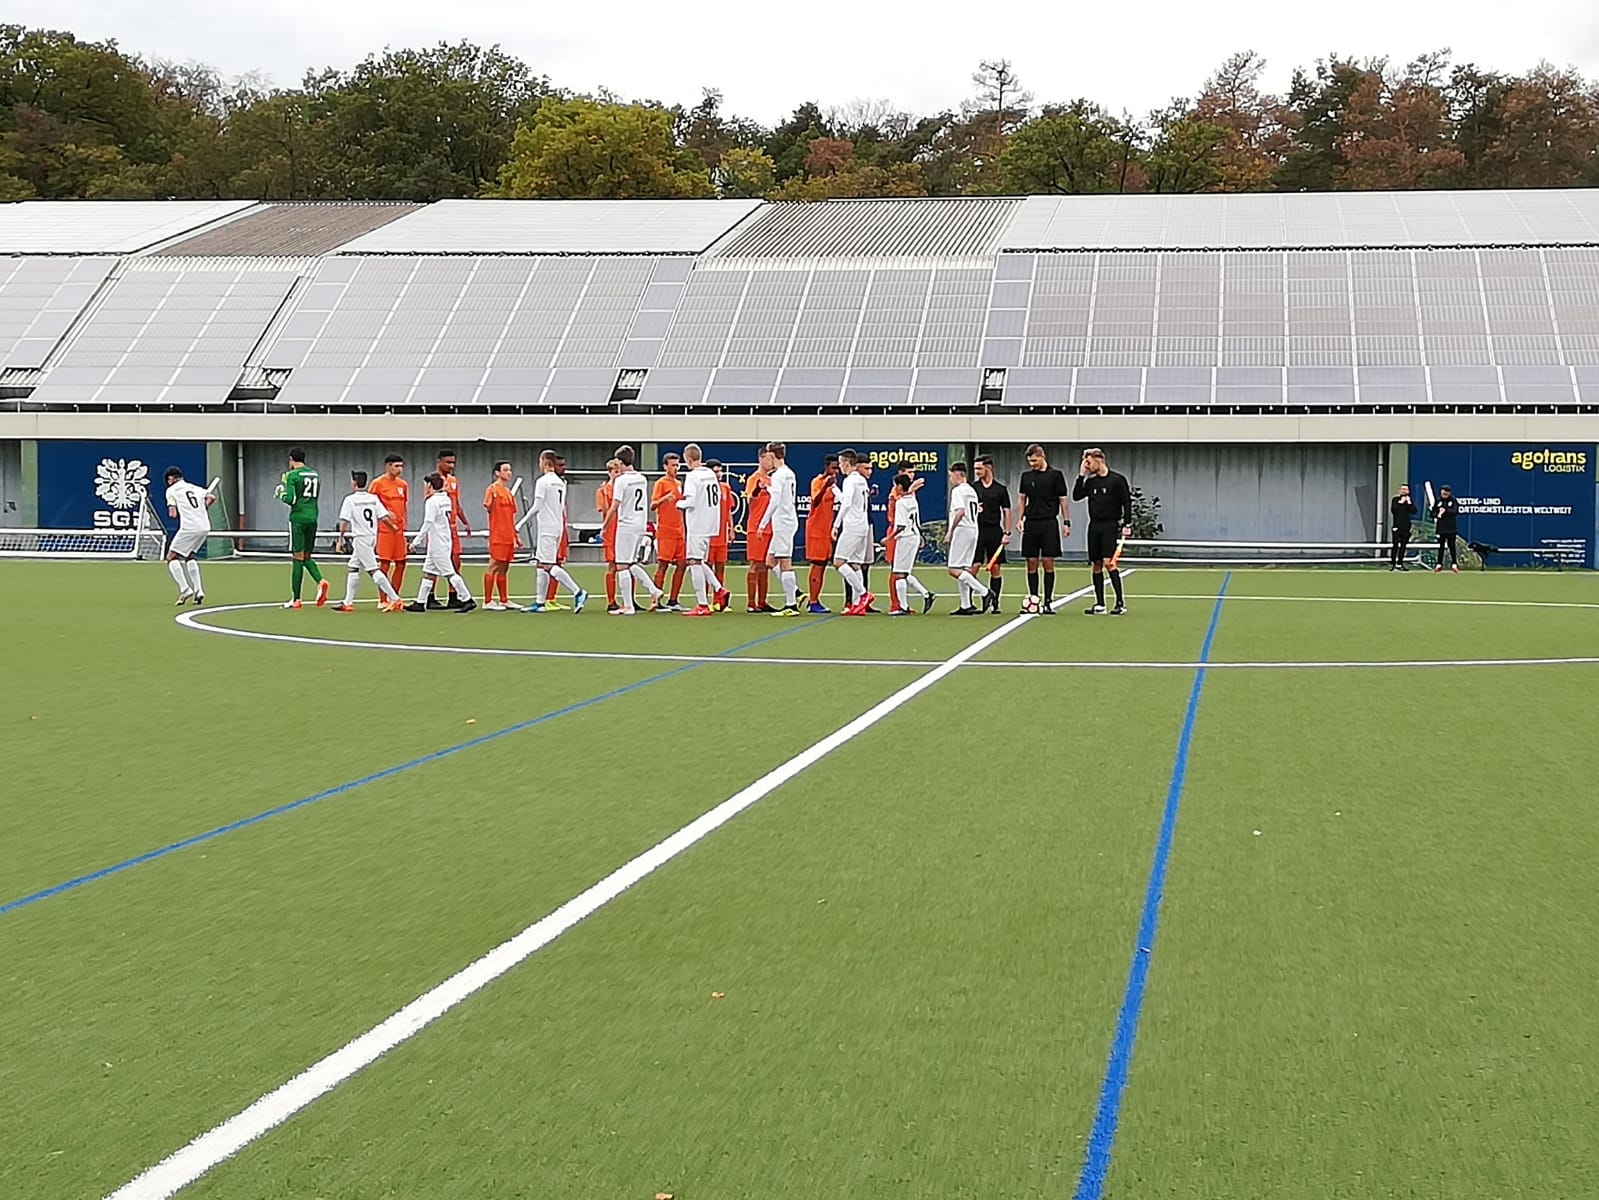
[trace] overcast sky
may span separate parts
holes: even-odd
[[[1402,60],[1448,45],[1457,60],[1508,71],[1526,70],[1543,58],[1599,78],[1599,4],[1591,0],[1448,0],[1342,0],[1336,6],[1241,0],[1210,6],[1177,0],[1106,3],[1018,0],[1003,5],[717,0],[671,4],[650,0],[612,0],[578,4],[474,0],[241,0],[10,0],[4,20],[68,30],[89,40],[112,39],[145,56],[207,62],[230,76],[259,69],[280,86],[296,85],[307,67],[349,67],[374,49],[464,39],[502,46],[562,87],[585,91],[603,85],[625,97],[689,103],[705,85],[721,88],[730,111],[772,124],[806,98],[828,105],[878,97],[917,113],[955,106],[971,92],[969,77],[979,57],[1008,57],[1040,102],[1087,96],[1112,108],[1142,113],[1178,95],[1194,95],[1215,64],[1234,50],[1253,48],[1268,57],[1270,86],[1285,88],[1293,68],[1332,51]]]

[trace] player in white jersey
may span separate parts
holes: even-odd
[[[784,606],[772,615],[785,618],[799,616],[797,578],[793,568],[793,546],[799,530],[797,510],[797,479],[793,470],[786,465],[786,445],[781,442],[767,443],[761,456],[761,468],[768,476],[768,506],[761,520],[760,530],[770,529],[771,537],[767,557],[768,565],[778,570],[784,594]]]
[[[436,579],[443,578],[462,603],[453,611],[461,613],[472,611],[477,606],[464,579],[455,569],[452,559],[452,530],[455,520],[451,495],[447,492],[444,477],[436,472],[425,477],[426,499],[422,524],[417,536],[411,542],[411,549],[426,548],[422,582],[415,601],[404,608],[405,612],[426,612]]]
[[[343,500],[338,517],[334,553],[342,553],[344,538],[348,536],[351,548],[344,601],[333,608],[333,612],[352,613],[362,572],[369,574],[376,584],[381,596],[380,607],[381,611],[399,611],[403,604],[387,575],[379,568],[376,555],[378,531],[399,529],[399,524],[376,495],[366,490],[368,479],[366,471],[351,471],[351,491]]]
[[[844,616],[863,616],[875,598],[865,588],[862,568],[871,561],[874,553],[870,516],[870,484],[859,468],[859,457],[854,450],[843,450],[839,456],[841,479],[838,507],[834,528],[836,541],[834,566],[851,590],[853,600],[841,611]]]
[[[711,539],[716,536],[721,524],[721,490],[723,485],[712,469],[704,464],[702,450],[696,443],[684,447],[684,462],[689,469],[684,481],[683,496],[677,503],[685,518],[686,559],[696,596],[696,606],[686,616],[702,617],[713,614],[709,603],[714,602],[717,611],[725,610],[731,597],[708,565]]]
[[[980,504],[976,491],[967,480],[967,467],[963,461],[950,465],[949,477],[952,488],[949,502],[950,514],[948,529],[948,571],[960,586],[960,606],[950,615],[961,616],[981,615],[975,602],[988,594],[987,586],[979,582],[972,569],[976,560]]]
[[[572,593],[574,612],[582,612],[588,596],[559,562],[561,540],[567,526],[566,482],[557,469],[559,456],[552,450],[543,450],[539,457],[540,475],[535,485],[531,514],[537,525],[535,550],[536,580],[533,602],[521,610],[528,613],[544,613],[546,597],[551,595],[550,584],[551,579]]]
[[[178,588],[177,607],[192,602],[198,606],[204,599],[200,570],[195,557],[211,533],[208,509],[215,499],[207,490],[184,480],[181,470],[174,465],[165,472],[168,517],[178,520],[178,528],[169,545],[167,556],[169,572]]]
[[[893,535],[893,555],[890,564],[893,603],[889,616],[910,616],[908,603],[909,581],[914,579],[914,571],[922,541],[918,500],[913,489],[913,480],[909,474],[900,474],[893,480],[897,492],[891,498],[890,507]],[[924,612],[931,607],[930,601],[924,607]]]
[[[618,602],[616,615],[635,615],[635,585],[642,585],[650,595],[652,610],[664,594],[642,564],[648,549],[650,512],[648,479],[635,468],[636,454],[631,446],[623,445],[616,450],[615,458],[621,465],[620,473],[612,480],[612,502],[604,520],[615,520],[615,553]]]

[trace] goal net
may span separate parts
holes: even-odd
[[[1368,542],[1321,542],[1194,540],[1128,540],[1124,543],[1120,564],[1147,567],[1176,566],[1253,566],[1286,568],[1299,566],[1369,568],[1388,566],[1390,550],[1388,543]],[[1404,561],[1411,566],[1430,566],[1437,555],[1437,542],[1411,542]],[[1464,540],[1458,540],[1457,547],[1461,568],[1481,565]]]
[[[132,522],[125,526],[111,526],[86,529],[0,528],[0,558],[44,558],[55,559],[156,561],[164,557],[167,539],[166,530],[145,492],[137,510],[129,514]]]

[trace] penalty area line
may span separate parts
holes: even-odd
[[[648,849],[359,1036],[167,1157],[109,1195],[108,1200],[166,1200],[426,1027],[750,807],[950,675],[966,663],[1033,618],[1031,613],[1007,621]],[[1055,600],[1056,609],[1091,592],[1084,588]]]

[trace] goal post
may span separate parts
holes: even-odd
[[[134,511],[132,524],[88,529],[0,528],[0,558],[23,558],[101,561],[107,560],[158,561],[164,557],[167,543],[166,530],[147,493],[142,494],[139,508]]]

